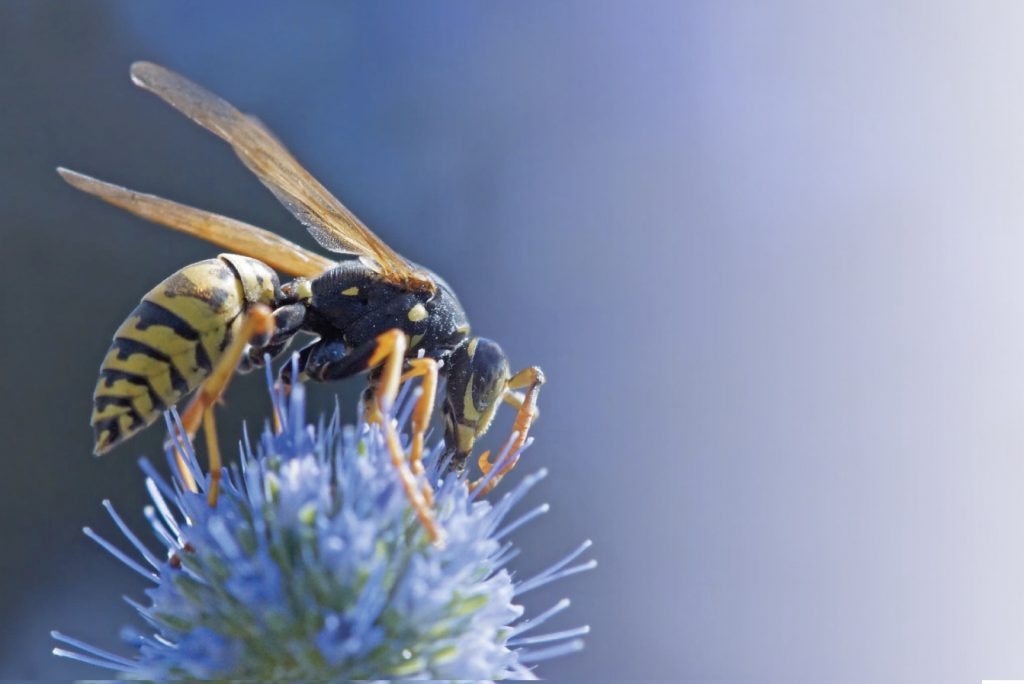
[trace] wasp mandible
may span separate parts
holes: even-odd
[[[496,342],[472,335],[465,312],[449,286],[435,272],[413,265],[387,246],[304,168],[260,121],[243,113],[224,100],[174,72],[149,62],[132,64],[131,79],[231,145],[240,159],[302,224],[323,249],[355,257],[336,262],[253,225],[147,194],[140,193],[62,168],[57,171],[70,185],[144,218],[212,242],[233,252],[180,269],[149,292],[118,330],[101,367],[92,414],[96,454],[105,452],[154,422],[161,413],[195,392],[181,419],[189,438],[205,423],[211,464],[211,506],[216,500],[215,484],[220,475],[212,408],[236,370],[261,365],[265,356],[278,357],[300,330],[318,337],[298,352],[298,369],[305,378],[329,382],[368,372],[370,385],[364,395],[371,418],[379,420],[403,379],[422,377],[424,390],[413,413],[412,463],[416,466],[431,413],[439,374],[447,379],[443,403],[446,451],[451,470],[462,472],[477,440],[486,432],[501,401],[517,406],[514,449],[522,445],[536,413],[537,394],[545,376],[536,366],[511,374],[507,357]],[[478,461],[486,476],[493,467],[485,452]],[[279,374],[283,383],[291,383],[290,363]],[[276,270],[296,278],[281,286]],[[513,463],[509,463],[487,483],[492,486]]]

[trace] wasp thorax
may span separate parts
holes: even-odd
[[[321,316],[339,330],[344,330],[371,312],[379,311],[384,304],[404,292],[393,284],[382,281],[380,276],[356,260],[342,262],[336,267],[318,277],[311,282],[311,307]]]

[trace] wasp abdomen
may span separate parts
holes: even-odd
[[[92,423],[96,436],[95,453],[104,452],[155,421],[161,413],[198,387],[207,376],[240,325],[247,307],[256,302],[273,305],[278,287],[277,275],[262,262],[235,255],[223,255],[183,268],[152,289],[115,333],[113,342],[102,364],[94,396]]]

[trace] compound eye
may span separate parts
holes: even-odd
[[[481,408],[488,406],[497,400],[506,383],[509,376],[507,358],[500,346],[495,342],[482,338],[478,338],[471,343],[472,351],[471,365],[472,369],[472,375],[471,379],[474,403]]]

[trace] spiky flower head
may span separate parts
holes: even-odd
[[[509,512],[546,472],[529,475],[494,504],[476,497],[459,476],[442,476],[441,443],[425,459],[429,481],[436,483],[434,510],[446,540],[443,548],[432,543],[404,494],[380,428],[361,421],[355,426],[342,426],[337,408],[330,419],[307,424],[303,386],[295,385],[288,398],[272,390],[276,428],[266,425],[255,445],[244,439],[239,463],[227,468],[216,507],[208,506],[202,474],[190,444],[179,440],[177,446],[199,487],[193,492],[179,473],[168,483],[146,460],[141,461],[152,503],[144,512],[166,555],[159,558],[135,535],[107,501],[103,503],[141,561],[86,528],[86,533],[130,568],[154,582],[144,603],[132,603],[149,626],[145,632],[126,630],[127,656],[107,652],[55,631],[54,637],[72,649],[54,648],[55,654],[113,670],[127,678],[322,679],[478,679],[533,678],[532,663],[579,649],[586,627],[549,634],[530,632],[569,605],[566,599],[529,621],[514,599],[532,589],[594,566],[593,562],[571,565],[590,542],[535,577],[515,583],[506,565],[518,552],[506,538],[513,530],[547,510],[546,504],[509,521]],[[397,425],[405,425],[416,391],[406,385],[396,411]]]

